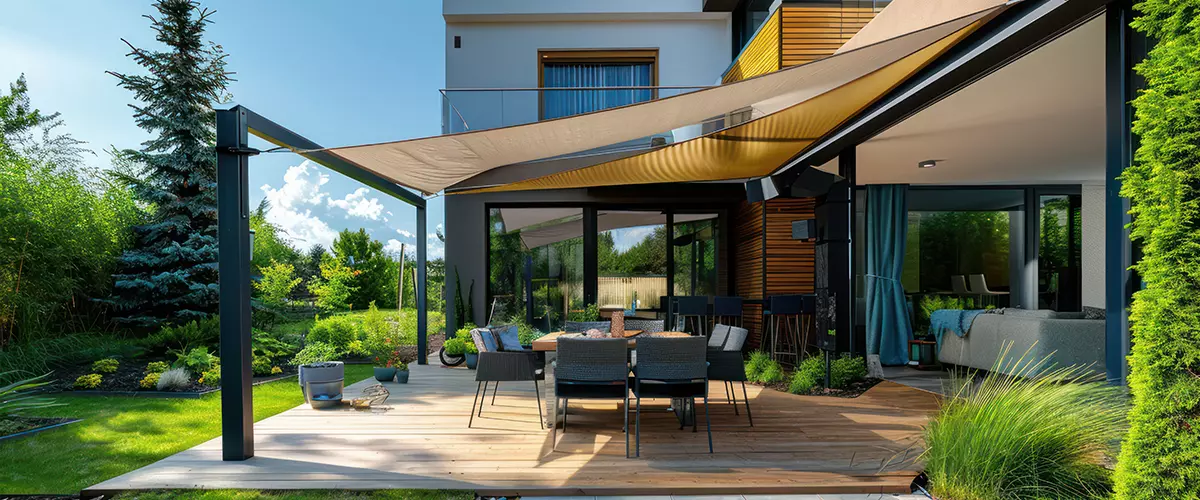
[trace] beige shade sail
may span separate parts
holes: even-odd
[[[740,125],[642,154],[587,167],[508,184],[466,191],[466,193],[592,187],[596,186],[741,179],[767,175],[805,148],[918,71],[971,32],[984,21],[983,17],[969,16],[972,21],[910,55],[853,81],[777,112]],[[950,24],[958,26],[964,19]]]
[[[882,41],[799,66],[726,85],[647,102],[531,124],[403,141],[327,149],[332,153],[396,183],[430,194],[497,167],[582,152],[698,124],[730,112],[750,110],[752,116],[767,116],[823,96],[897,65],[900,60],[908,70],[888,70],[889,78],[873,78],[874,86],[857,85],[853,94],[873,98],[928,61],[947,46],[948,37],[954,39],[1004,4],[999,0],[990,0],[994,7],[908,33],[898,33]],[[702,178],[737,179],[736,170],[759,171],[755,169],[732,169],[728,174],[709,172],[692,179],[687,170],[656,159],[668,172],[651,172],[647,179],[698,180]],[[799,142],[812,136],[783,133],[782,128],[796,130],[796,124],[771,124],[765,126],[775,130],[773,137],[780,141],[766,149],[785,149],[796,153]],[[706,144],[704,148],[729,161],[740,162],[742,147],[729,149]],[[753,128],[730,129],[720,134],[731,142],[758,131],[763,125]],[[679,145],[694,150],[694,139],[661,149],[671,156],[680,157]],[[831,108],[812,120],[830,120],[835,114]],[[754,140],[750,149],[757,151],[768,141]]]

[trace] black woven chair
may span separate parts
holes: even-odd
[[[718,324],[714,328],[708,344],[707,357],[708,365],[708,379],[722,381],[724,385],[727,399],[733,405],[735,414],[739,414],[734,383],[740,381],[743,394],[743,398],[750,426],[754,426],[745,383],[747,378],[742,350],[748,334],[747,329]]]
[[[631,385],[636,399],[635,420],[635,457],[640,456],[640,402],[642,398],[677,398],[691,401],[693,432],[697,429],[698,424],[695,414],[695,399],[703,397],[710,453],[713,452],[711,425],[708,407],[708,384],[706,354],[707,338],[703,337],[672,338],[668,337],[648,337],[639,339],[637,345],[638,360]]]
[[[489,351],[481,340],[482,335],[491,335],[483,329],[476,329],[471,332],[479,352],[476,370],[477,390],[472,407],[468,427],[471,428],[478,407],[478,414],[481,418],[489,382],[496,384],[493,394],[493,405],[499,382],[514,382],[531,381],[534,385],[536,402],[538,410],[537,417],[539,424],[544,429],[540,399],[540,390],[538,381],[545,379],[544,369],[540,366],[538,354],[532,351]]]
[[[555,400],[561,400],[563,433],[565,434],[567,423],[567,408],[571,399],[619,399],[623,401],[622,408],[624,415],[623,431],[626,435],[626,456],[629,457],[628,434],[629,368],[626,361],[628,342],[624,339],[559,338],[557,344],[557,359],[554,364],[555,370]],[[552,442],[552,449],[556,448],[558,427],[555,424]]]
[[[708,296],[680,296],[674,297],[675,305],[674,318],[678,328],[693,335],[704,336],[708,335],[707,319],[708,315]]]
[[[659,333],[664,331],[664,320],[658,320],[626,317],[624,326],[625,330],[641,330],[645,334]]]

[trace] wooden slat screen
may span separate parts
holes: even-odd
[[[855,0],[836,0],[821,2],[785,3],[771,15],[723,76],[723,83],[729,83],[793,66],[802,64],[831,55],[868,23],[882,7],[871,5],[885,3]]]
[[[792,221],[815,218],[815,198],[795,199],[777,198],[769,201],[752,204],[743,202],[735,214],[736,262],[736,294],[746,299],[764,299],[772,295],[814,293],[814,243],[794,240],[791,233]],[[749,304],[744,307],[743,324],[750,332],[748,339],[751,349],[757,349],[762,343],[762,306]]]
[[[764,23],[754,37],[744,48],[737,58],[723,76],[722,83],[730,83],[779,70],[781,58],[780,45],[781,13],[778,8]]]

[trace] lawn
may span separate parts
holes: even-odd
[[[384,499],[409,500],[469,500],[475,497],[472,492],[463,490],[398,490],[376,491],[277,491],[231,490],[188,491],[169,490],[121,494],[115,498],[119,500],[166,500],[170,499],[193,500],[276,500],[361,499],[365,500]]]
[[[198,399],[170,399],[80,396],[64,393],[56,397],[63,406],[38,411],[39,416],[54,416],[82,418],[82,422],[28,437],[0,441],[0,493],[75,493],[84,488],[144,466],[220,435],[220,396],[217,392]],[[254,419],[259,421],[305,402],[294,378],[253,387]],[[346,382],[363,380],[372,376],[371,365],[346,365]],[[302,496],[197,496],[196,498],[310,498]],[[140,498],[169,498],[145,496]]]

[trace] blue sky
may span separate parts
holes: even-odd
[[[262,1],[206,0],[201,3],[215,11],[206,38],[223,46],[236,81],[229,88],[235,101],[323,145],[338,146],[430,136],[440,133],[440,93],[444,80],[444,27],[439,0],[329,2],[313,0]],[[159,49],[145,15],[156,13],[148,1],[41,0],[5,3],[5,15],[0,18],[0,81],[10,82],[25,73],[34,105],[44,111],[61,112],[68,132],[98,152],[88,163],[103,167],[110,161],[103,151],[111,145],[121,148],[136,147],[147,135],[133,124],[129,107],[133,97],[104,71],[141,72],[128,57],[122,37],[140,48]],[[299,248],[316,243],[329,244],[337,230],[363,227],[394,249],[401,243],[414,244],[414,208],[290,153],[262,155],[252,158],[250,177],[252,206],[267,196],[273,203],[272,221],[284,227]],[[442,199],[432,199],[429,206],[429,233],[445,221]],[[441,245],[431,236],[430,258],[442,255]]]

